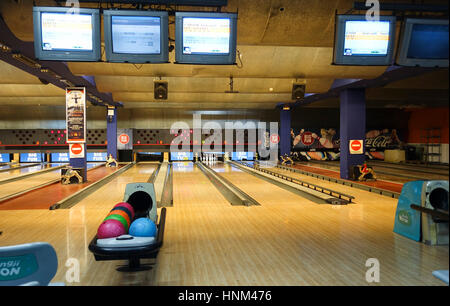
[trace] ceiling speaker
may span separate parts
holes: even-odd
[[[292,92],[292,100],[296,100],[303,99],[305,95],[306,84],[298,84],[294,83],[293,85]]]
[[[154,81],[154,99],[157,100],[167,100],[168,96],[168,82],[166,81]]]

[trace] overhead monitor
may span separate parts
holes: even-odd
[[[429,19],[407,18],[404,23],[396,63],[402,66],[440,67],[449,67],[449,23],[448,19]]]
[[[42,162],[43,160],[43,154],[39,153],[20,153],[20,160],[19,158],[20,163],[37,162]]]
[[[365,15],[336,15],[334,55],[334,64],[339,65],[392,65],[395,36],[396,16],[380,16],[379,21],[367,21]]]
[[[10,154],[8,153],[1,153],[0,156],[0,163],[9,163],[11,161],[10,158]]]
[[[106,162],[107,158],[107,152],[88,152],[86,158],[87,162]]]
[[[169,61],[168,50],[168,13],[164,11],[141,11],[119,10],[107,10],[103,11],[104,21],[105,53],[108,62],[148,63],[166,63]]]
[[[70,157],[68,152],[66,153],[51,153],[51,162],[68,162],[70,161]]]
[[[189,64],[206,64],[227,65],[235,64],[236,58],[237,13],[218,13],[196,12],[176,12],[175,23],[175,55],[176,63]]]
[[[249,161],[254,159],[254,155],[253,152],[232,152],[232,160],[245,160]]]
[[[171,152],[170,155],[170,160],[173,161],[192,161],[194,157],[194,156],[193,152]]]
[[[35,57],[41,60],[70,61],[98,61],[101,59],[100,34],[100,23],[99,10],[82,8],[76,9],[69,7],[33,7],[34,41]]]

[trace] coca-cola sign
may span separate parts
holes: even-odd
[[[366,138],[365,141],[365,146],[368,148],[386,148],[391,142],[391,138],[392,137],[388,136],[381,135],[373,138]]]
[[[309,129],[291,130],[292,142],[292,147],[300,150],[323,149],[340,149],[340,138],[338,130],[331,128],[326,129],[324,128],[320,129],[316,128],[314,129]],[[369,150],[383,150],[387,148],[396,148],[400,147],[402,143],[395,129],[390,130],[388,129],[381,129],[377,130],[370,130],[366,132],[365,139],[365,147]]]

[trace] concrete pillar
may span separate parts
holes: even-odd
[[[358,88],[354,89],[346,89],[340,93],[340,177],[344,179],[349,179],[349,167],[355,165],[361,165],[365,160],[365,145],[366,115],[365,92],[365,88]],[[350,154],[349,143],[350,140],[363,140],[363,154]]]
[[[108,107],[107,112],[107,157],[111,154],[113,158],[119,161],[117,157],[118,153],[117,148],[117,109],[114,107]]]
[[[290,108],[288,109],[281,109],[280,112],[280,143],[279,141],[280,149],[280,155],[282,156],[285,154],[290,155],[291,149],[291,132],[290,134],[291,126],[291,112]]]

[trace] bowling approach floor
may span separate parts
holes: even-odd
[[[415,242],[392,232],[397,200],[365,191],[304,176],[302,178],[355,196],[354,204],[338,205],[317,204],[223,163],[218,163],[210,166],[259,202],[260,206],[232,206],[194,164],[188,163],[174,163],[173,178],[173,207],[168,207],[164,243],[153,269],[149,271],[131,272],[120,272],[115,269],[120,265],[126,265],[125,261],[96,262],[88,249],[88,244],[95,234],[98,226],[114,204],[122,200],[126,183],[145,182],[156,168],[157,163],[139,163],[111,181],[70,209],[46,210],[0,210],[0,245],[8,245],[39,241],[46,241],[53,245],[58,255],[58,271],[52,282],[64,282],[68,285],[254,285],[374,285],[366,282],[366,259],[377,258],[380,264],[380,285],[444,285],[432,275],[433,270],[449,269],[449,246],[429,246]],[[80,264],[80,281],[72,283],[66,282],[66,260],[76,258]]]

